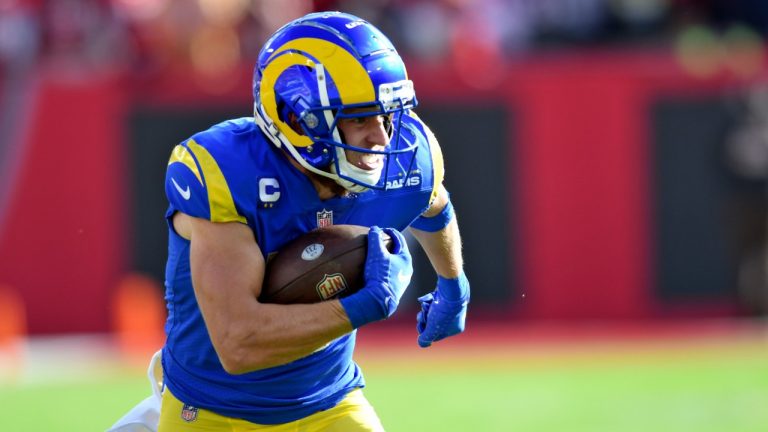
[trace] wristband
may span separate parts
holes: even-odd
[[[439,275],[438,274],[437,291],[439,291],[441,296],[448,301],[465,301],[469,296],[469,282],[463,270],[458,277],[451,279],[445,278]]]
[[[391,298],[387,298],[384,302],[378,301],[367,289],[362,289],[356,293],[340,299],[341,304],[347,315],[353,328],[358,328],[368,323],[384,319],[392,315],[397,307],[397,301],[393,302]]]
[[[436,232],[445,228],[454,217],[454,210],[451,202],[449,199],[445,206],[437,215],[430,217],[420,216],[409,225],[416,229],[427,232]]]

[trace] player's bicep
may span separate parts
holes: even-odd
[[[228,223],[215,223],[199,218],[191,218],[190,224],[192,229],[190,258],[193,284],[197,300],[215,344],[218,335],[222,337],[229,331],[230,324],[239,320],[247,319],[261,290],[265,267],[263,256],[250,228],[246,225],[234,222]]]

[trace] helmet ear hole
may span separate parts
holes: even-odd
[[[277,105],[278,120],[287,123],[289,122],[288,115],[290,114],[290,110],[287,109],[287,107],[286,103],[278,98],[276,107]]]
[[[287,112],[287,118],[285,122],[290,126],[293,131],[300,135],[305,135],[305,134],[299,123],[299,120],[295,113],[291,112]]]

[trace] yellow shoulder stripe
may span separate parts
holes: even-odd
[[[436,137],[429,127],[412,111],[409,114],[419,122],[425,130],[429,144],[433,168],[433,187],[430,199],[430,205],[438,195],[441,186],[443,182],[445,173],[443,156],[441,148]]]
[[[208,190],[208,197],[212,222],[237,222],[246,223],[246,219],[237,212],[228,184],[216,161],[206,149],[198,144],[193,140],[189,140],[187,144],[189,148],[195,155],[201,167],[205,181],[205,186]]]
[[[174,148],[168,163],[169,166],[173,163],[181,163],[188,167],[195,175],[202,186],[203,182],[201,176],[193,157],[185,146],[179,144]]]

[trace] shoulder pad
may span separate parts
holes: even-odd
[[[430,205],[435,198],[436,198],[445,175],[444,163],[442,151],[438,141],[436,137],[429,127],[419,118],[412,109],[407,115],[420,130],[428,144],[430,156],[432,161],[433,173],[433,177],[432,194],[430,198]]]
[[[166,174],[165,191],[171,205],[174,209],[195,217],[203,218],[215,222],[230,222],[235,221],[245,223],[245,218],[239,214],[235,206],[228,184],[217,162],[205,147],[190,139],[184,143],[177,145],[174,149],[169,160]]]

